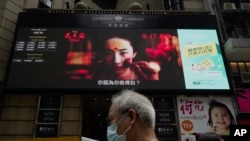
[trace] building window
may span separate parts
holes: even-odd
[[[249,72],[250,72],[250,62],[230,62],[231,72],[234,73]]]
[[[247,71],[246,68],[245,62],[238,62],[238,64],[240,72],[246,72]]]
[[[182,0],[164,0],[164,4],[165,10],[183,10],[183,4]]]
[[[54,0],[39,0],[38,8],[52,8],[52,1]]]
[[[238,67],[237,62],[230,62],[231,70],[232,73],[239,73],[239,71]]]

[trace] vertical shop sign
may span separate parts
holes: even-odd
[[[62,97],[60,96],[40,96],[39,99],[38,111],[36,123],[36,137],[56,137],[58,136],[58,132],[60,120],[61,104]]]
[[[174,102],[173,97],[153,97],[152,99],[156,112],[156,124],[155,131],[158,138],[161,141],[167,140],[176,141],[178,140],[178,132],[176,122],[176,116],[173,100]]]

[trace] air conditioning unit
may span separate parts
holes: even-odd
[[[134,2],[130,4],[128,10],[143,10],[143,8],[142,4],[137,2]]]
[[[224,5],[223,9],[224,7],[224,10],[235,10],[236,8],[235,4],[233,3],[224,3],[223,7]]]
[[[243,83],[250,83],[250,72],[241,72],[241,78]]]
[[[76,3],[74,7],[74,9],[90,9],[86,3],[81,1],[80,1]]]
[[[241,9],[244,10],[250,10],[250,3],[241,3]]]

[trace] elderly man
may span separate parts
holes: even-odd
[[[119,93],[113,96],[111,100],[112,102],[111,106],[109,110],[108,119],[107,137],[108,141],[158,141],[158,140],[154,131],[155,121],[155,109],[154,109],[152,104],[148,98],[143,95],[133,91],[129,90],[124,90]]]

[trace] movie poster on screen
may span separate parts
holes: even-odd
[[[178,115],[180,126],[181,137],[181,141],[199,141],[199,136],[203,133],[210,133],[212,132],[217,134],[224,138],[224,139],[228,137],[230,129],[227,126],[225,119],[221,118],[219,119],[215,119],[216,121],[210,118],[209,114],[209,108],[212,107],[221,107],[221,105],[225,106],[225,107],[221,109],[225,109],[225,111],[221,111],[217,109],[214,109],[215,113],[211,113],[216,117],[227,114],[228,113],[229,118],[231,112],[232,117],[233,118],[227,121],[228,125],[236,124],[236,120],[231,97],[190,97],[178,96],[177,99]],[[219,131],[215,132],[214,130],[217,126],[217,128],[222,127],[222,126],[227,128],[224,129],[229,129],[223,133],[219,133]],[[208,124],[209,119],[211,119],[212,123]],[[226,112],[226,107],[230,112],[230,113]],[[213,106],[209,104],[213,104],[215,106]],[[220,112],[220,114],[217,113]]]

